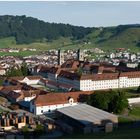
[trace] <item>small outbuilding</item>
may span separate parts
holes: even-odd
[[[70,125],[73,127],[74,131],[80,131],[78,132],[88,133],[101,131],[110,132],[114,129],[113,128],[118,126],[118,117],[115,115],[102,110],[91,106],[86,104],[78,104],[78,105],[66,107],[58,109],[57,108],[56,115],[57,119],[61,120]]]

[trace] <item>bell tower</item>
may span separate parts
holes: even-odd
[[[64,51],[60,49],[58,51],[58,65],[62,65],[64,62]]]
[[[83,50],[79,49],[77,51],[77,59],[80,61],[84,61],[84,54]]]

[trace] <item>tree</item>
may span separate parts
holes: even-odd
[[[83,68],[79,67],[76,72],[80,77],[82,74],[82,69]]]
[[[119,66],[125,66],[126,68],[126,63],[122,61],[119,63]]]
[[[30,75],[30,73],[26,63],[23,63],[21,66],[21,68],[15,68],[13,67],[9,69],[6,73],[6,76],[10,77],[17,76],[26,76]]]
[[[44,133],[44,126],[40,124],[38,124],[35,129],[35,131],[34,131],[36,136],[38,136]]]
[[[29,72],[28,67],[26,63],[23,63],[21,67],[21,71],[23,76],[25,76],[29,75]]]
[[[25,140],[26,139],[30,137],[29,134],[29,130],[28,126],[24,126],[23,128],[22,126],[22,132],[24,136]]]
[[[87,98],[87,103],[91,105],[92,106],[105,110],[109,112],[120,113],[126,108],[128,108],[128,101],[125,93],[119,90],[117,91],[107,91],[109,92],[102,91],[98,91],[90,95],[88,99]]]
[[[6,72],[6,76],[10,77],[17,76],[23,76],[21,69],[17,68],[19,69],[17,69],[13,67]]]
[[[0,79],[0,86],[2,86],[4,81],[3,79]]]
[[[140,69],[140,63],[138,63],[138,69]]]
[[[96,93],[91,94],[88,99],[88,104],[89,104],[96,107],[104,110],[108,110],[108,106],[109,100],[107,93],[104,93],[104,91],[96,91]]]
[[[108,111],[111,112],[120,113],[126,108],[128,108],[128,101],[124,92],[120,91],[119,91],[117,92],[116,92],[112,98],[112,101],[111,99],[109,103],[109,107]]]
[[[137,89],[137,92],[140,93],[140,85]]]

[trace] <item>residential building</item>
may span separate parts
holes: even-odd
[[[69,106],[73,106],[79,103],[80,102],[84,102],[82,101],[86,98],[84,97],[87,96],[92,93],[94,92],[84,92],[80,91],[82,92],[75,92],[59,93],[51,93],[40,95],[39,95],[34,99],[30,102],[30,112],[31,112],[37,115],[41,115],[42,114],[51,112],[59,108],[67,107]]]

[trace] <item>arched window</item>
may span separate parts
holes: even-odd
[[[74,99],[73,98],[69,98],[69,102],[71,106],[72,105],[74,101]]]

